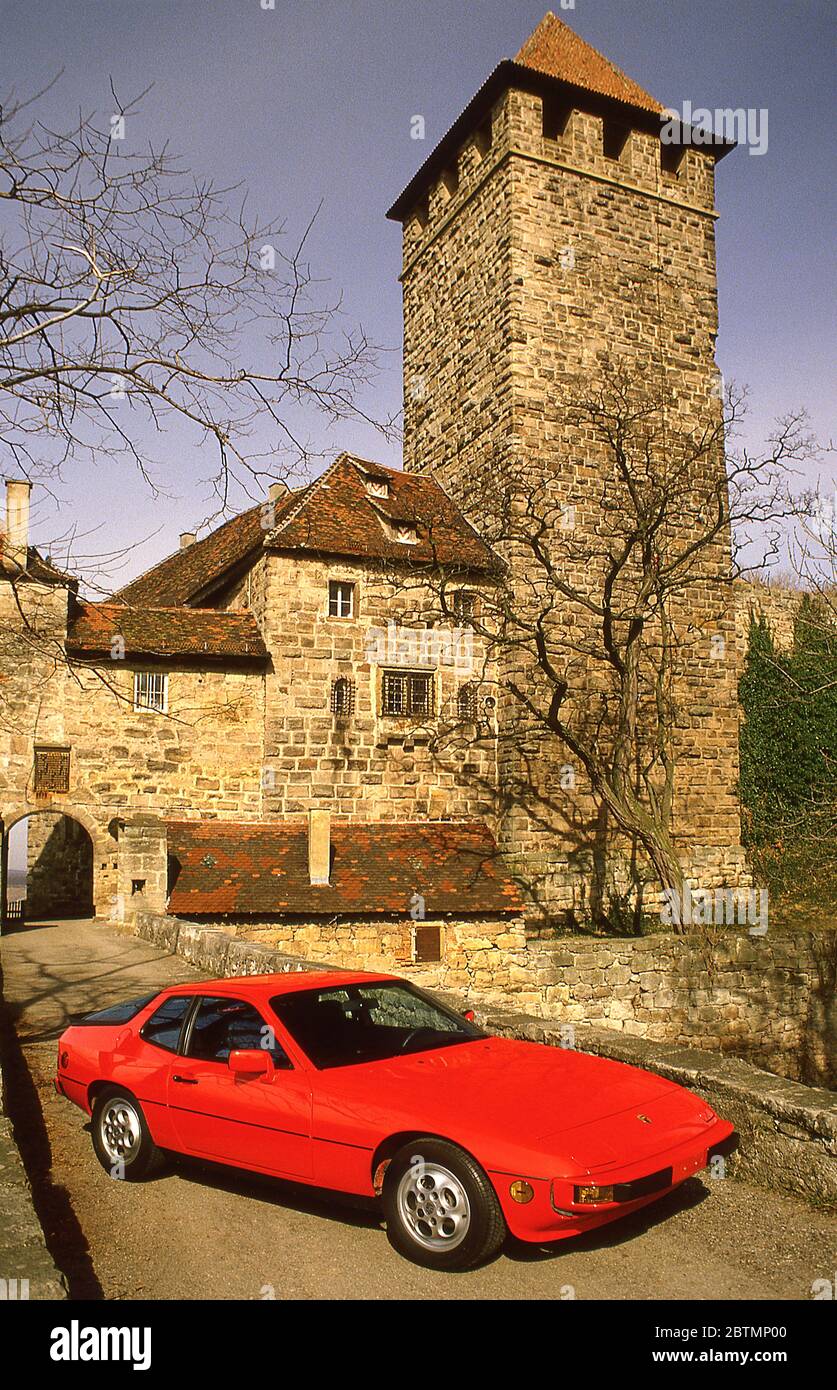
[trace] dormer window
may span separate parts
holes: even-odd
[[[368,477],[366,481],[366,489],[368,494],[375,497],[385,499],[389,497],[390,490],[388,480],[381,478]]]
[[[393,531],[395,540],[404,544],[416,544],[418,541],[417,528],[413,523],[398,521],[393,523]]]

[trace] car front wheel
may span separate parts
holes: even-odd
[[[110,1088],[97,1096],[92,1113],[92,1134],[94,1150],[101,1164],[113,1177],[131,1181],[138,1181],[150,1177],[164,1165],[164,1155],[152,1139],[141,1108],[136,1099],[127,1091]]]
[[[505,1240],[506,1226],[496,1194],[486,1174],[471,1156],[447,1141],[428,1137],[412,1141],[395,1155],[386,1172],[382,1194],[388,1237],[395,1250],[415,1263],[439,1270],[457,1271],[472,1268],[496,1254]]]

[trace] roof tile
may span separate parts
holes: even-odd
[[[195,915],[395,916],[409,920],[415,893],[424,897],[426,918],[451,913],[471,915],[518,913],[521,908],[519,893],[487,827],[479,822],[332,823],[332,868],[329,885],[313,887],[309,882],[307,824],[299,823],[246,824],[215,821],[169,821],[168,846],[180,866],[169,900],[169,913]]]

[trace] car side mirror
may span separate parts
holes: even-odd
[[[252,1077],[261,1075],[271,1077],[274,1072],[274,1064],[269,1052],[263,1049],[235,1049],[230,1052],[228,1062],[230,1070],[236,1075]]]

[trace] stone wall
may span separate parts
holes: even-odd
[[[29,583],[18,585],[18,597],[33,635],[26,634],[10,583],[0,582],[0,642],[11,644],[3,653],[0,707],[0,812],[7,828],[34,812],[68,813],[88,831],[93,842],[94,898],[99,914],[111,914],[117,895],[119,823],[139,813],[161,816],[224,815],[231,819],[259,819],[261,812],[264,722],[264,678],[260,672],[231,669],[203,669],[173,662],[164,668],[169,674],[168,713],[133,711],[134,670],[153,664],[116,660],[94,667],[67,664],[63,656],[68,600],[66,590]],[[42,797],[34,789],[34,749],[38,744],[70,749],[70,791]]]
[[[49,812],[31,816],[28,820],[26,912],[29,919],[45,916],[90,915],[93,905],[93,846],[89,834],[80,823],[65,815]]]
[[[787,651],[793,647],[795,621],[803,595],[803,591],[783,585],[740,579],[734,583],[734,600],[737,648],[742,666],[746,655],[751,621],[763,618],[769,626],[775,647],[780,651]]]
[[[274,659],[266,681],[264,802],[266,815],[286,816],[327,804],[337,814],[363,820],[493,819],[496,776],[494,738],[486,737],[438,753],[433,740],[440,726],[455,719],[459,687],[484,673],[484,657],[477,639],[467,669],[453,651],[449,662],[444,641],[453,624],[430,626],[415,617],[429,603],[430,593],[409,576],[388,575],[365,563],[272,553],[266,558],[260,580],[263,632]],[[434,669],[434,717],[424,722],[384,716],[381,711],[381,672],[389,664],[411,669]],[[407,658],[387,661],[388,623],[398,624],[392,640],[438,642],[440,655],[429,664]],[[355,610],[351,619],[329,616],[329,582],[333,580],[354,584]],[[355,710],[349,719],[337,718],[330,710],[332,681],[344,675],[354,682]],[[381,654],[374,653],[373,640],[381,642]]]
[[[320,964],[325,968],[363,969],[382,972],[419,973],[444,987],[453,987],[462,979],[478,990],[501,990],[510,987],[515,972],[515,957],[525,950],[525,932],[521,917],[426,919],[417,924],[408,918],[383,921],[369,917],[343,918],[326,921],[294,919],[192,919],[168,917],[178,930],[178,951],[188,955],[188,943],[193,940],[204,940],[205,932]],[[441,960],[416,963],[414,959],[414,935],[416,927],[439,929]],[[140,922],[149,920],[142,904],[135,904],[133,917]]]
[[[600,1026],[632,1036],[718,1050],[752,1060],[760,1066],[808,1084],[837,1088],[837,934],[824,930],[752,938],[744,926],[715,936],[696,929],[686,934],[617,939],[575,938],[530,942],[525,953],[508,961],[509,981],[501,987],[482,985],[481,998],[575,1026]],[[444,985],[469,990],[475,980],[448,972]]]

